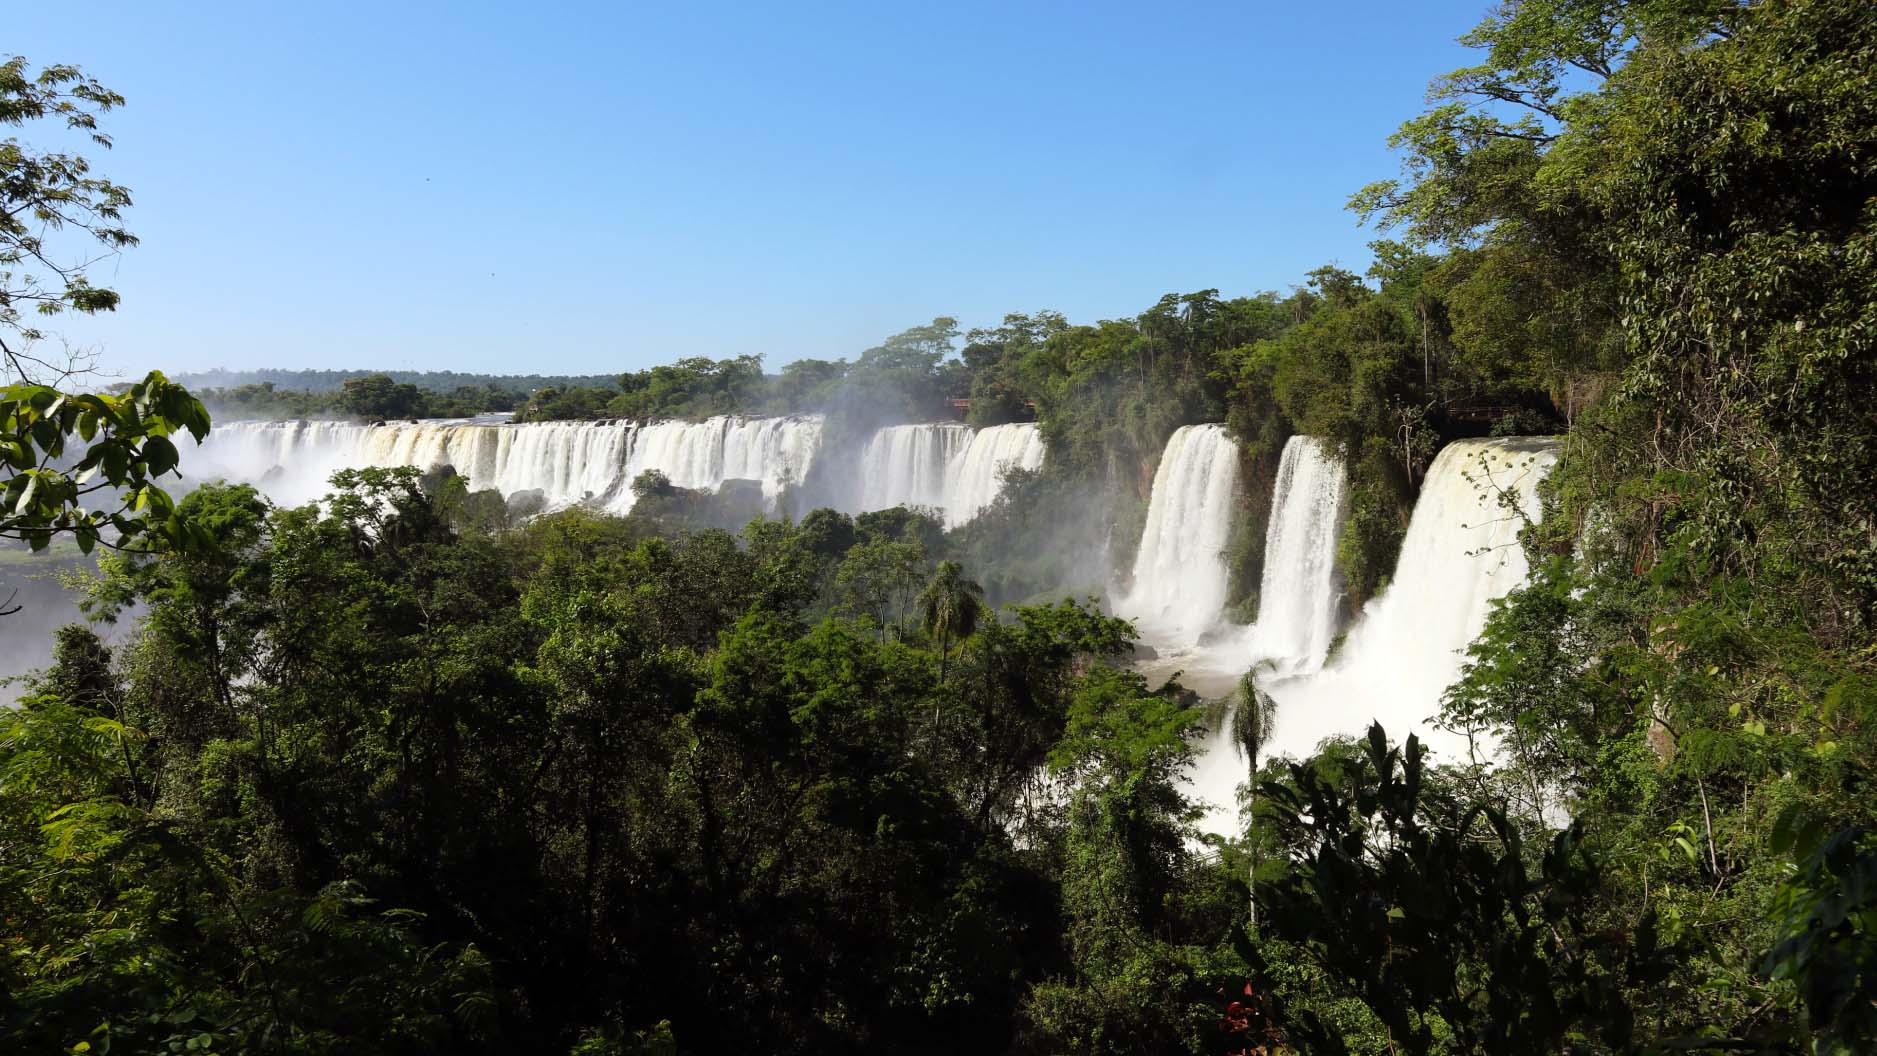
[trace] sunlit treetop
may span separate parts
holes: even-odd
[[[1483,52],[1483,61],[1437,76],[1428,87],[1429,110],[1403,124],[1388,142],[1403,154],[1403,177],[1371,183],[1351,197],[1350,208],[1383,229],[1401,229],[1412,244],[1470,244],[1498,222],[1545,212],[1549,193],[1568,190],[1569,180],[1552,179],[1546,171],[1551,147],[1574,127],[1596,125],[1601,109],[1612,101],[1599,90],[1640,47],[1684,48],[1705,40],[1726,38],[1743,5],[1737,0],[1505,0],[1458,42]]]
[[[11,135],[0,143],[0,382],[0,535],[41,550],[60,534],[70,534],[87,553],[97,542],[122,546],[148,534],[163,539],[173,511],[170,499],[154,481],[175,470],[180,454],[170,437],[185,430],[201,441],[210,426],[207,411],[188,392],[154,371],[119,395],[74,391],[73,379],[88,372],[83,356],[47,357],[39,351],[43,320],[70,311],[93,313],[114,310],[121,299],[115,291],[91,284],[87,270],[138,242],[121,221],[131,199],[127,189],[94,174],[86,157],[57,150],[39,150]],[[0,122],[18,128],[50,123],[103,148],[111,147],[98,119],[125,100],[73,66],[53,65],[33,73],[22,56],[0,63]]]

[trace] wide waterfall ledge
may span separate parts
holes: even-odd
[[[538,491],[547,511],[585,504],[616,514],[629,513],[635,501],[630,483],[646,470],[657,470],[682,489],[716,491],[732,480],[756,480],[773,510],[786,487],[807,481],[819,458],[834,457],[833,476],[853,481],[854,500],[837,503],[853,513],[906,505],[929,508],[953,527],[968,521],[997,499],[1009,469],[1038,470],[1047,451],[1035,423],[1015,423],[975,430],[956,422],[888,426],[877,431],[856,452],[822,452],[824,419],[818,415],[767,417],[724,415],[697,421],[593,421],[518,423],[484,420],[379,423],[374,425],[335,421],[235,422],[217,425],[189,468],[200,479],[222,478],[255,484],[274,501],[297,505],[325,494],[331,473],[346,468],[450,465],[476,488],[493,488],[506,496]]]

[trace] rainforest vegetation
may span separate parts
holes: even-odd
[[[211,423],[202,402],[158,373],[117,394],[53,386],[34,354],[40,312],[113,310],[115,293],[43,267],[34,212],[115,250],[129,194],[72,157],[0,144],[0,334],[17,380],[0,392],[1,537],[106,546],[82,587],[91,614],[135,624],[116,645],[75,624],[0,723],[0,1052],[1081,1053],[1854,1053],[1877,1045],[1877,138],[1877,13],[1866,0],[1510,0],[1464,36],[1479,63],[1441,76],[1395,137],[1404,172],[1355,192],[1351,207],[1385,236],[1366,275],[1326,266],[1283,295],[1170,294],[1134,318],[1079,324],[1043,310],[966,332],[944,317],[894,336],[852,361],[686,360],[613,379],[549,379],[514,395],[519,418],[827,412],[831,431],[944,416],[960,398],[973,425],[1037,419],[1050,455],[959,531],[912,510],[763,516],[759,494],[696,495],[648,473],[628,518],[574,509],[528,519],[446,470],[344,470],[324,504],[283,509],[242,484],[209,484],[172,499],[159,481]],[[1496,609],[1439,721],[1500,739],[1497,766],[1465,767],[1379,728],[1301,759],[1267,757],[1272,712],[1252,680],[1227,717],[1132,670],[1132,627],[1099,611],[1081,558],[1137,540],[1155,460],[1174,428],[1226,421],[1250,471],[1231,554],[1237,615],[1256,613],[1264,515],[1279,449],[1294,432],[1333,439],[1349,466],[1352,503],[1336,558],[1355,604],[1385,588],[1421,477],[1444,443],[1464,435],[1562,433],[1564,449],[1524,540],[1533,574]],[[0,65],[0,120],[89,133],[121,99],[77,69]],[[1201,837],[1183,779],[1207,722],[1226,722],[1248,761],[1240,832]],[[447,399],[384,375],[321,397],[365,418],[442,409]],[[451,413],[499,396],[478,378]],[[256,388],[223,407],[287,399]]]

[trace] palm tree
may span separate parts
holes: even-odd
[[[1247,800],[1248,809],[1255,805],[1259,755],[1275,731],[1277,705],[1275,700],[1258,686],[1256,678],[1262,664],[1245,673],[1239,682],[1236,704],[1232,714],[1231,738],[1238,751],[1247,759],[1250,777]],[[1250,921],[1253,931],[1257,926],[1257,911],[1255,895],[1255,875],[1257,864],[1255,845],[1251,852],[1253,861],[1248,879],[1252,894],[1250,904]]]
[[[954,639],[962,640],[975,632],[983,606],[983,587],[964,577],[959,562],[947,560],[939,565],[933,577],[917,600],[925,630],[939,638],[941,654],[940,681],[944,682],[950,641]]]

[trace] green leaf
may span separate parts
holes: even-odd
[[[28,474],[28,480],[19,498],[14,505],[13,513],[16,517],[22,515],[30,508],[39,488],[40,479],[37,473]]]
[[[152,476],[159,476],[174,470],[178,463],[179,455],[173,443],[164,436],[151,436],[143,445],[143,455]]]

